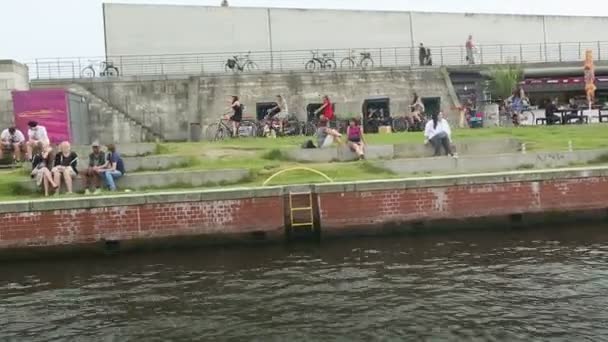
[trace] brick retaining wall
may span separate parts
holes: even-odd
[[[311,190],[317,197],[322,234],[330,235],[348,229],[380,228],[386,225],[441,220],[457,220],[507,216],[517,214],[603,210],[608,207],[608,167],[597,167],[550,171],[526,171],[463,176],[416,178],[397,180],[249,189],[215,190],[182,193],[140,194],[112,197],[95,197],[14,202],[0,204],[0,251],[34,247],[55,247],[92,244],[101,241],[142,241],[176,237],[250,235],[258,234],[282,237],[286,222],[286,196],[291,191]]]

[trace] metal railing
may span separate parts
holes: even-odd
[[[90,77],[82,73],[91,64],[96,71],[96,77],[101,77],[100,62],[109,61],[119,70],[121,76],[187,75],[234,72],[226,68],[226,61],[234,56],[246,56],[247,52],[233,53],[225,53],[176,54],[170,55],[125,56],[62,58],[44,58],[28,63],[31,79],[81,78]],[[511,64],[553,62],[582,62],[586,49],[592,49],[596,60],[608,60],[608,42],[597,41],[591,42],[485,45],[479,45],[476,49],[475,60],[476,64]],[[373,68],[412,67],[419,66],[418,47],[393,47],[389,48],[325,49],[315,50],[319,55],[328,54],[333,57],[338,69],[349,69],[348,64],[342,65],[343,59],[352,56],[358,61],[362,52],[368,52],[373,62]],[[308,50],[295,50],[291,51],[257,51],[249,53],[249,58],[257,67],[245,72],[277,72],[305,70],[305,64],[312,59],[312,52]],[[429,46],[434,66],[454,66],[467,64],[465,46]]]

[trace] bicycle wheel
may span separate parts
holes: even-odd
[[[392,121],[392,128],[394,132],[404,132],[408,130],[408,123],[406,119],[402,117],[397,117],[399,118],[394,118]]]
[[[113,66],[110,66],[105,69],[105,75],[109,77],[117,77],[119,76],[119,72],[118,68],[117,68]]]
[[[91,78],[95,77],[95,71],[93,67],[92,66],[88,66],[81,71],[81,77],[87,78]]]
[[[305,69],[309,71],[315,71],[316,67],[316,64],[314,60],[309,60],[305,65]]]
[[[372,59],[368,57],[366,57],[362,59],[360,63],[362,69],[365,70],[373,68],[374,64],[374,63]]]
[[[234,72],[235,70],[235,68],[231,68],[227,62],[225,65],[225,72]]]
[[[249,61],[245,66],[245,70],[248,71],[253,71],[258,70],[258,67],[256,63],[251,61]]]
[[[347,68],[352,69],[354,68],[356,64],[353,58],[352,58],[346,57],[348,58],[344,58],[341,62],[341,68]]]
[[[337,66],[336,62],[332,59],[327,59],[329,60],[326,60],[324,65],[325,67],[325,69],[334,70],[335,70]]]
[[[313,122],[309,122],[305,124],[304,129],[304,135],[307,136],[313,136],[316,132],[316,126]]]
[[[227,135],[228,135],[226,131],[223,127],[219,127],[215,134],[213,141],[221,141],[227,137]]]

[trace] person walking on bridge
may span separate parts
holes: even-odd
[[[475,46],[472,35],[469,35],[468,39],[465,44],[466,52],[466,60],[470,66],[475,64],[475,60],[474,53]]]

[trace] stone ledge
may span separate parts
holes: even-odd
[[[461,176],[440,176],[384,180],[307,185],[262,187],[254,188],[210,189],[212,190],[163,192],[147,194],[132,194],[116,196],[83,197],[75,198],[54,198],[29,201],[20,201],[0,203],[0,213],[11,213],[73,209],[86,209],[106,207],[188,202],[227,200],[284,196],[291,191],[311,191],[317,193],[334,193],[408,189],[455,186],[462,186],[524,182],[544,181],[558,179],[572,179],[594,177],[608,177],[608,166],[593,167],[520,171],[474,174]]]
[[[455,143],[456,151],[461,155],[492,155],[517,152],[520,148],[520,142],[511,138],[503,139],[469,139]],[[425,145],[421,143],[407,143],[391,145],[368,145],[366,149],[366,160],[402,158],[421,158],[430,157],[434,154],[431,145]],[[357,159],[356,155],[346,146],[317,149],[288,149],[283,152],[287,159],[300,162],[342,162],[353,161]]]

